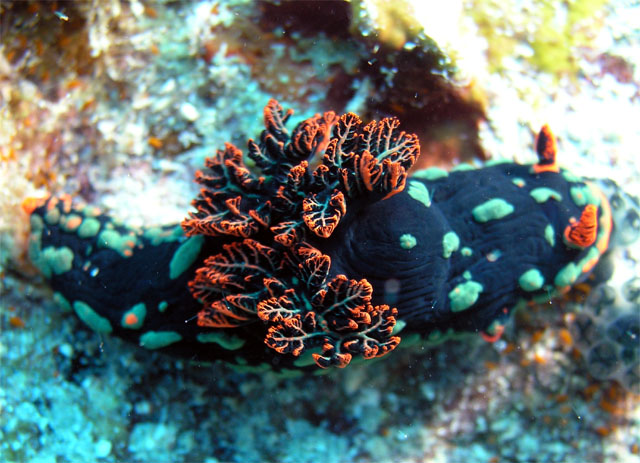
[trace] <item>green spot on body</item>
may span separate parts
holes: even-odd
[[[429,192],[426,186],[422,182],[418,181],[409,181],[408,194],[415,200],[420,202],[427,207],[430,207],[431,203],[431,200]]]
[[[473,254],[473,250],[469,247],[464,246],[460,251],[463,256],[468,257],[472,255]]]
[[[573,182],[573,183],[582,181],[582,179],[571,172],[567,170],[563,169],[561,169],[561,173],[563,177],[563,178],[569,182]]]
[[[443,249],[443,258],[449,258],[452,254],[452,253],[458,250],[460,244],[460,240],[457,234],[452,231],[448,231],[443,237],[442,243]]]
[[[482,223],[492,220],[500,219],[510,214],[514,211],[514,207],[509,203],[503,199],[498,198],[494,198],[483,203],[475,207],[472,211],[473,216],[476,221]]]
[[[524,187],[526,184],[525,180],[519,177],[517,177],[512,179],[512,183],[520,188]]]
[[[184,233],[180,225],[170,228],[166,228],[154,227],[150,228],[145,231],[143,236],[150,241],[153,246],[158,245],[164,242],[172,242],[177,240],[184,236]]]
[[[104,229],[98,236],[97,240],[99,248],[108,248],[118,252],[121,256],[126,258],[131,256],[132,251],[136,243],[136,237],[133,235],[123,235],[112,229]]]
[[[72,307],[68,300],[59,292],[54,292],[53,296],[53,300],[56,305],[62,310],[66,312],[68,312],[72,311]]]
[[[81,301],[75,301],[73,304],[73,308],[79,318],[95,332],[107,334],[112,332],[112,327],[110,321],[106,318],[101,316],[91,307],[87,304]]]
[[[53,209],[48,210],[45,214],[45,220],[48,224],[52,225],[57,224],[60,218],[60,212],[58,208],[56,207],[51,208]]]
[[[555,232],[553,227],[550,223],[545,227],[544,234],[545,240],[549,243],[551,247],[555,247]]]
[[[82,217],[76,214],[71,214],[63,217],[60,223],[63,230],[67,232],[74,232],[82,222]]]
[[[42,231],[44,227],[44,223],[41,217],[37,215],[34,214],[30,216],[30,228],[32,233],[37,233]]]
[[[41,264],[39,267],[45,276],[50,277],[52,274],[57,275],[65,272],[71,270],[74,256],[72,251],[69,247],[56,248],[49,246],[42,251]]]
[[[535,291],[543,287],[544,281],[544,277],[538,269],[530,269],[522,274],[519,278],[518,281],[521,288],[526,291]]]
[[[472,306],[477,300],[483,289],[482,285],[476,281],[470,280],[458,285],[448,294],[450,302],[451,309],[453,312],[457,312],[465,310]]]
[[[228,334],[223,332],[210,332],[208,333],[201,333],[196,336],[198,342],[203,343],[217,343],[222,347],[227,350],[236,350],[241,348],[245,344],[245,340],[233,335]]]
[[[571,187],[570,192],[572,199],[576,205],[581,207],[587,204],[592,204],[598,206],[600,205],[600,200],[598,196],[586,185],[580,185]]]
[[[403,234],[402,236],[401,234],[399,241],[400,241],[400,245],[403,249],[407,250],[411,249],[416,246],[417,242],[416,238],[411,234]]]
[[[182,336],[178,333],[174,331],[149,331],[140,336],[139,341],[140,346],[151,350],[165,347],[181,340]]]
[[[132,307],[127,311],[123,315],[121,321],[121,326],[125,328],[132,329],[139,329],[143,325],[146,314],[146,305],[143,303],[138,303]]]
[[[86,217],[95,217],[99,215],[100,215],[100,209],[94,206],[92,206],[86,205],[82,210],[82,214]]]
[[[89,217],[84,219],[84,220],[78,229],[77,233],[80,238],[88,238],[96,236],[100,229],[100,223],[97,219]]]
[[[406,321],[402,320],[403,319],[398,319],[392,331],[392,335],[397,335],[405,328],[407,324]]]
[[[562,201],[562,195],[558,192],[552,189],[544,187],[539,187],[531,190],[530,194],[537,203],[543,203],[549,200],[549,199],[553,199],[559,202]]]
[[[473,165],[465,163],[456,166],[451,169],[451,172],[458,172],[475,170],[476,169]]]
[[[508,159],[492,159],[487,161],[484,165],[485,167],[489,167],[499,165],[511,163],[513,163],[514,162]]]
[[[572,285],[576,281],[578,277],[581,273],[581,270],[575,263],[571,262],[561,269],[556,275],[554,280],[554,284],[558,287],[563,287]]]
[[[158,309],[161,313],[165,312],[165,311],[168,307],[168,303],[165,301],[161,301],[158,305]]]
[[[170,262],[169,269],[169,273],[170,279],[174,279],[178,277],[191,266],[197,257],[201,249],[204,239],[204,235],[198,235],[190,238],[180,245],[174,254]]]
[[[419,170],[412,174],[412,178],[418,178],[422,179],[431,180],[431,181],[443,178],[445,178],[450,174],[446,170],[436,167],[430,167],[430,168]]]
[[[472,276],[471,272],[469,270],[465,270],[462,275],[464,279],[469,280],[471,280]]]

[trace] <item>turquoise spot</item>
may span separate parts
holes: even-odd
[[[581,207],[587,204],[592,204],[598,206],[600,205],[600,200],[598,196],[594,194],[592,190],[586,185],[577,186],[571,187],[570,192],[572,199],[576,205]]]
[[[143,325],[146,314],[146,305],[143,303],[138,303],[130,309],[124,313],[121,320],[121,324],[124,328],[133,329],[139,329]]]
[[[483,203],[475,207],[472,211],[473,216],[476,221],[482,223],[487,222],[491,220],[500,219],[510,214],[514,211],[514,207],[511,204],[504,200],[499,198],[494,198]]]
[[[459,172],[475,170],[476,168],[472,165],[465,163],[456,166],[451,169],[451,172]]]
[[[169,273],[170,279],[175,279],[178,277],[191,266],[196,259],[204,242],[204,236],[198,235],[190,238],[180,245],[174,254],[170,262],[169,269]]]
[[[472,276],[471,272],[469,270],[465,270],[462,275],[464,279],[469,280],[471,280]]]
[[[168,308],[168,303],[165,301],[161,301],[158,305],[158,309],[161,313],[166,311],[165,310]]]
[[[457,312],[465,310],[472,306],[477,300],[483,289],[482,285],[476,281],[470,280],[456,286],[453,290],[448,293],[451,309],[453,312]]]
[[[91,237],[96,236],[100,229],[100,223],[97,219],[89,217],[84,219],[84,220],[78,229],[77,233],[80,238],[87,238]]]
[[[30,217],[30,224],[31,232],[36,233],[42,231],[44,227],[44,223],[41,217],[37,215],[33,214]]]
[[[489,167],[499,165],[512,163],[513,162],[507,159],[490,159],[492,160],[488,160],[484,165],[487,167]]]
[[[452,254],[452,253],[458,250],[460,244],[460,240],[457,234],[452,231],[448,231],[443,237],[442,243],[443,249],[443,258],[449,258]]]
[[[151,350],[165,347],[181,340],[182,336],[178,333],[174,331],[150,331],[140,336],[139,341],[140,346]]]
[[[431,203],[431,200],[429,192],[426,186],[422,182],[416,181],[409,181],[408,194],[415,200],[420,202],[427,207],[430,207]]]
[[[123,257],[127,258],[131,256],[132,251],[136,243],[136,239],[135,235],[123,235],[112,229],[105,229],[99,234],[97,239],[98,247],[111,249],[119,253]]]
[[[530,269],[522,274],[519,278],[518,281],[521,288],[526,291],[534,291],[539,289],[543,287],[544,281],[544,277],[538,269]]]
[[[404,234],[400,236],[400,246],[404,249],[408,250],[411,249],[416,246],[417,242],[416,238],[411,234]]]
[[[563,287],[572,285],[577,279],[581,273],[580,269],[575,263],[571,262],[561,269],[556,275],[554,280],[554,284],[558,287]]]
[[[525,180],[521,178],[517,177],[512,179],[512,183],[518,187],[521,188],[525,186],[526,184]]]
[[[558,192],[552,189],[544,187],[539,187],[531,190],[530,194],[537,203],[543,203],[549,200],[549,199],[553,199],[559,202],[562,201],[562,195]]]
[[[110,321],[106,318],[101,316],[91,307],[87,304],[81,301],[75,301],[73,304],[73,308],[79,318],[95,332],[107,334],[112,332],[112,327]]]
[[[437,180],[442,178],[446,178],[449,174],[446,170],[441,168],[435,167],[430,167],[430,168],[419,170],[413,173],[412,177],[417,178],[429,180],[434,181],[432,180]]]
[[[460,251],[463,256],[468,257],[472,255],[473,254],[473,250],[469,247],[464,246]]]
[[[201,333],[196,336],[197,340],[201,343],[217,343],[222,347],[227,350],[236,350],[241,348],[245,344],[245,340],[235,336],[222,332],[212,332],[208,333]]]
[[[583,181],[582,180],[582,179],[571,172],[567,170],[563,169],[561,169],[561,173],[565,180],[569,182],[575,183]]]
[[[52,274],[57,275],[71,270],[74,256],[72,251],[69,247],[56,248],[49,246],[42,251],[42,258],[39,267],[45,276],[50,277]]]
[[[45,220],[48,224],[52,225],[57,224],[60,218],[60,212],[58,208],[54,207],[46,212],[45,215]]]
[[[555,247],[555,232],[552,225],[548,224],[545,228],[544,233],[545,240],[549,243],[551,247]]]
[[[62,310],[66,312],[68,312],[72,311],[72,307],[68,300],[59,292],[54,292],[53,296],[53,300],[56,305]]]
[[[157,227],[153,227],[149,228],[145,231],[143,236],[151,242],[154,246],[160,244],[164,242],[170,242],[175,241],[183,237],[184,233],[180,225],[168,229]]]

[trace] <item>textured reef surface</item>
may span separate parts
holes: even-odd
[[[0,3],[0,461],[217,462],[611,461],[640,462],[639,337],[640,333],[638,112],[640,101],[638,6],[625,1],[547,2],[477,0],[444,2],[435,10],[425,1],[155,1],[45,2],[31,0]]]

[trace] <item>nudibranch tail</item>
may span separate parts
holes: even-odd
[[[344,367],[354,360],[384,356],[400,344],[398,333],[434,344],[460,332],[481,333],[486,340],[497,340],[511,311],[527,301],[547,299],[585,278],[606,249],[612,228],[608,201],[595,187],[558,166],[554,135],[545,125],[537,138],[537,164],[493,163],[478,169],[462,165],[449,172],[434,167],[408,175],[420,152],[417,136],[400,130],[398,119],[389,118],[364,124],[357,115],[326,112],[302,121],[290,133],[286,126],[292,114],[272,99],[264,109],[265,128],[258,141],[249,140],[247,156],[255,166],[249,167],[241,150],[228,142],[194,176],[202,188],[182,226],[135,229],[119,224],[92,208],[73,208],[69,198],[25,201],[24,207],[31,217],[30,257],[50,281],[60,304],[71,309],[93,330],[117,335],[149,348],[176,352],[195,358],[284,370]]]

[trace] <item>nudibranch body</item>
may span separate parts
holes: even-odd
[[[201,360],[225,360],[238,365],[286,370],[348,365],[353,358],[377,358],[393,350],[405,337],[431,344],[461,332],[479,333],[489,341],[497,338],[510,311],[529,300],[548,300],[586,277],[607,248],[612,225],[609,203],[596,187],[557,166],[555,141],[547,126],[538,135],[536,164],[490,163],[479,169],[463,164],[449,172],[435,167],[407,175],[419,154],[418,137],[401,131],[396,118],[363,124],[356,115],[327,112],[301,122],[290,135],[285,126],[291,114],[272,99],[264,110],[265,130],[258,141],[248,142],[248,159],[231,143],[206,161],[206,168],[195,175],[202,189],[188,218],[179,226],[132,230],[89,207],[74,209],[68,196],[24,203],[31,216],[30,258],[50,281],[57,301],[77,314],[92,330],[122,337],[147,348],[165,350]]]

